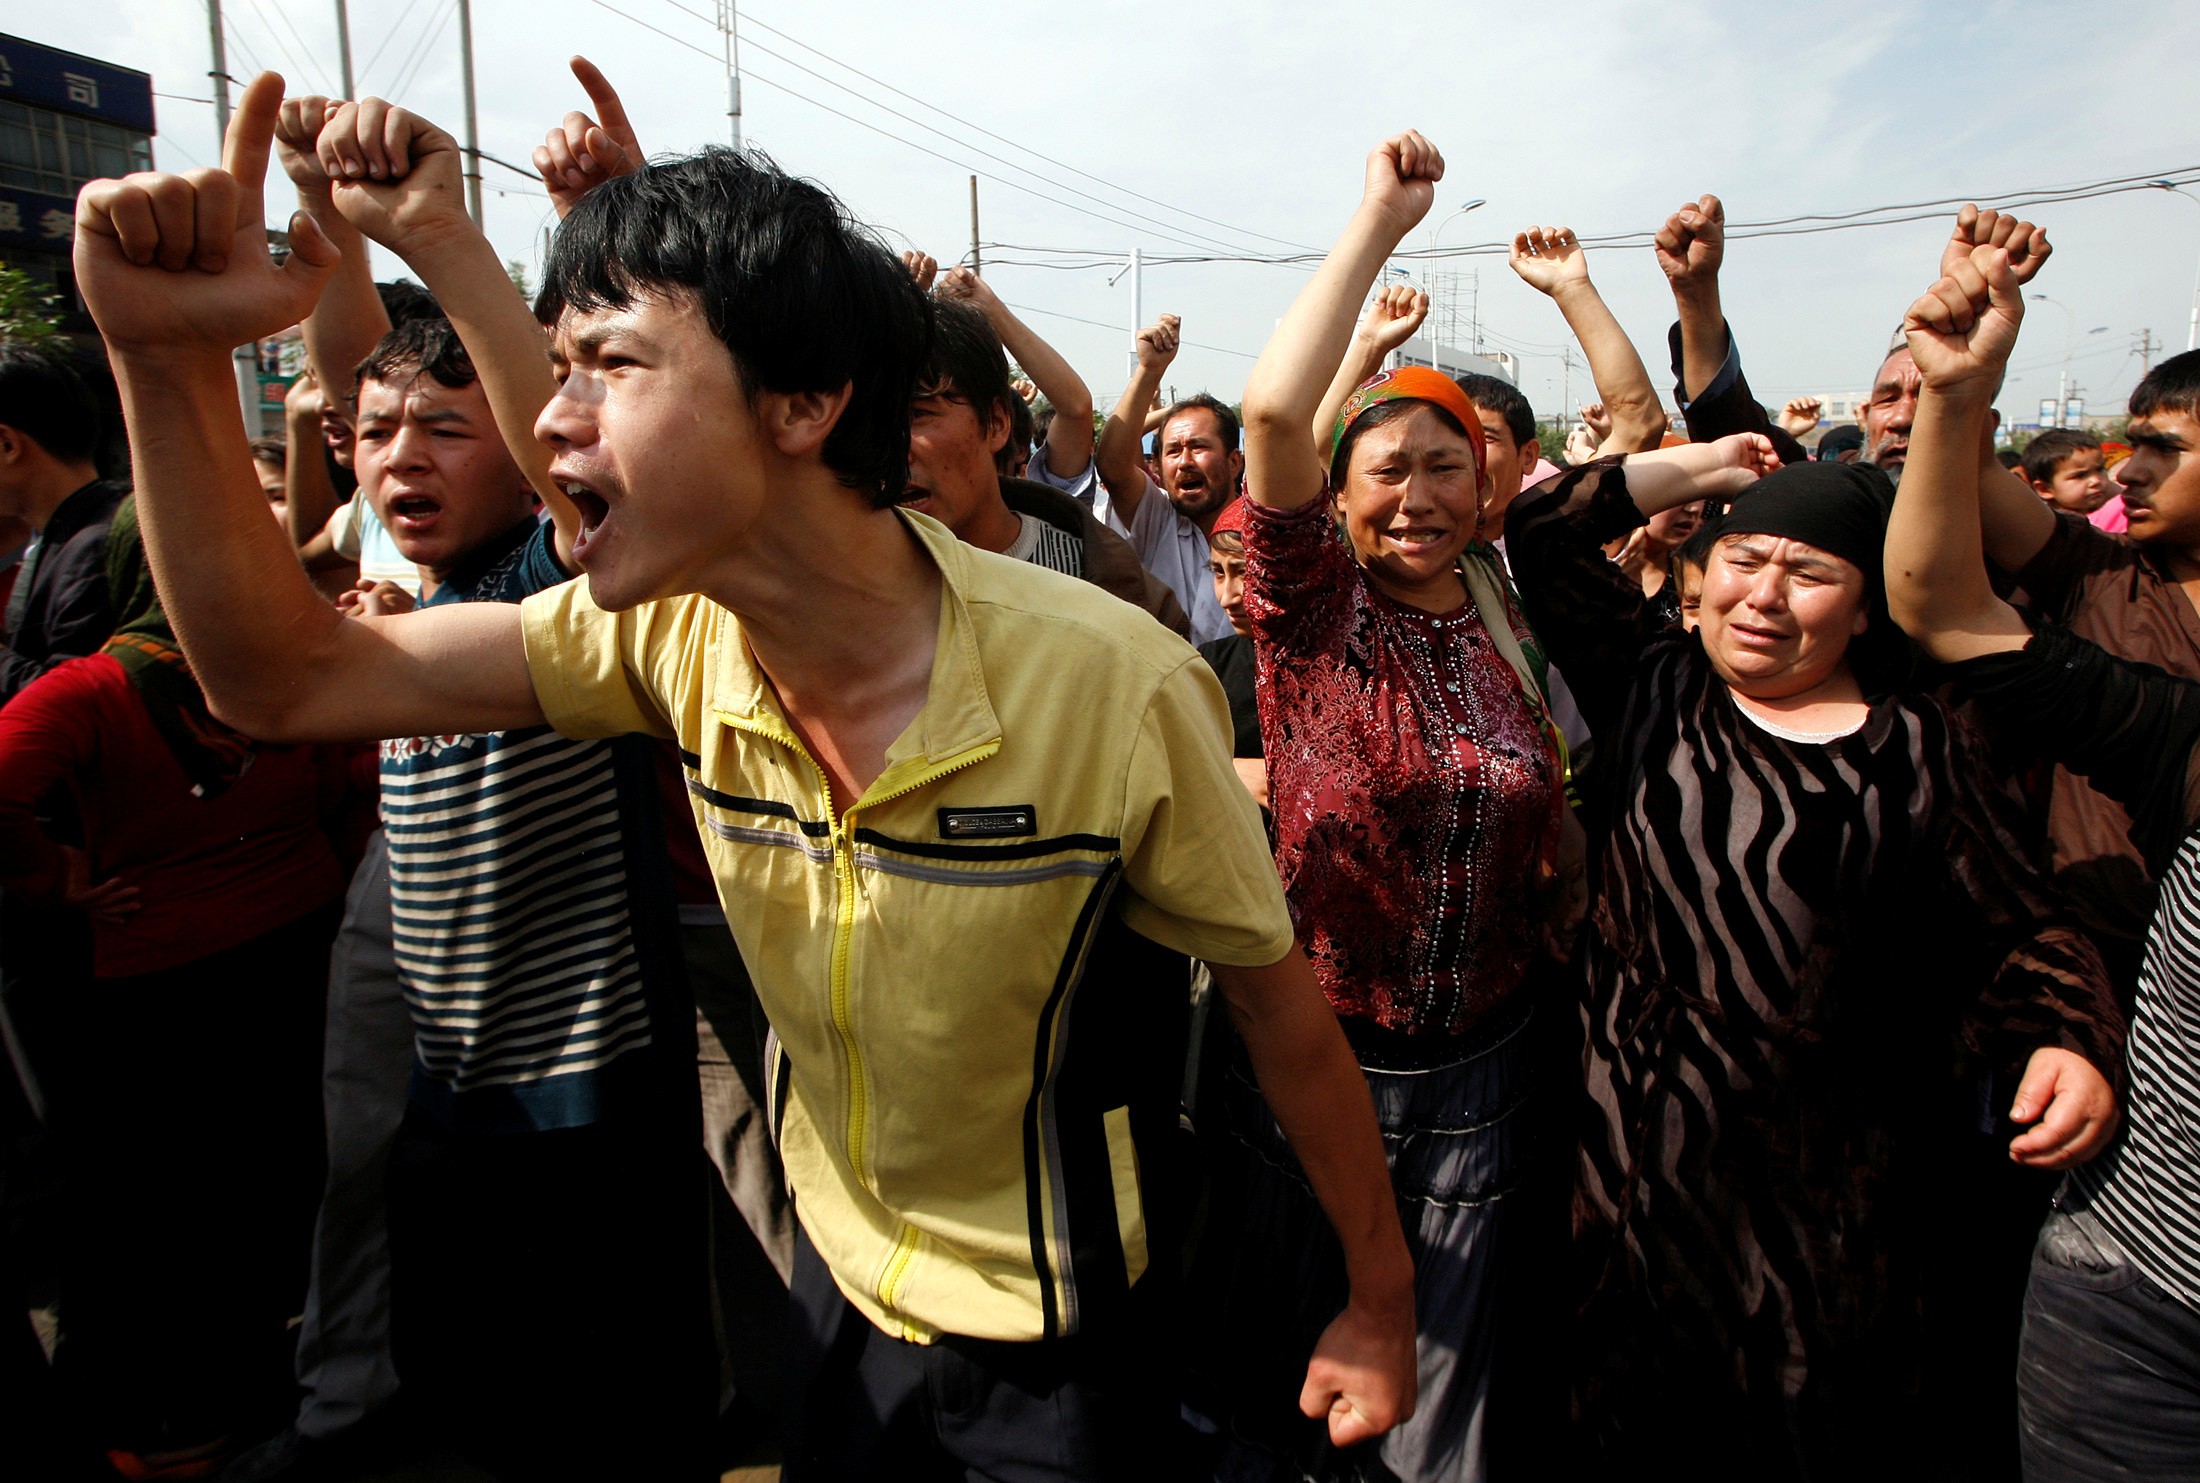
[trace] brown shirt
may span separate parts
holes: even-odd
[[[2200,613],[2159,559],[2143,547],[2095,528],[2081,517],[2064,514],[2041,552],[2015,576],[2035,612],[2122,658],[2151,664],[2185,678],[2200,680]],[[2131,819],[2123,807],[2058,765],[2050,797],[2048,826],[2055,875],[2080,919],[2096,931],[2134,943],[2143,939],[2154,908],[2156,885],[2129,833]]]

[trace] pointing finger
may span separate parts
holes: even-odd
[[[222,166],[240,186],[238,217],[240,224],[259,225],[264,222],[264,180],[283,96],[284,80],[278,73],[262,72],[247,85],[230,120],[223,148]]]
[[[571,71],[587,93],[606,132],[625,149],[638,150],[638,141],[618,93],[595,65],[584,57],[574,56],[570,63]]]

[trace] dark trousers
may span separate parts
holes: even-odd
[[[2018,1377],[2023,1473],[2027,1483],[2089,1483],[2093,1480],[2186,1480],[2200,1475],[2200,1314],[2144,1276],[2089,1217],[2058,1210],[2042,1227],[2027,1293]]]
[[[291,1394],[284,1327],[302,1301],[312,1214],[321,1181],[319,1098],[320,1028],[328,944],[337,920],[333,904],[260,938],[160,974],[94,981],[69,1013],[71,1074],[50,1088],[53,1124],[65,1159],[66,1236],[61,1269],[64,1341],[57,1354],[56,1377],[81,1406],[98,1443],[141,1451],[190,1446],[278,1422]]]
[[[505,1135],[454,1134],[416,1107],[407,1111],[389,1166],[392,1337],[399,1380],[420,1421],[477,1464],[516,1479],[714,1479],[710,1456],[719,1384],[708,1302],[706,1215],[711,1172],[688,1127],[668,1117],[628,1127],[599,1126]]]
[[[1171,1355],[1162,1336],[1163,1285],[1152,1272],[1135,1288],[1125,1311],[1075,1337],[1031,1342],[990,1341],[949,1336],[927,1346],[883,1334],[845,1299],[806,1235],[797,1230],[792,1286],[794,1359],[783,1474],[788,1483],[864,1483],[891,1478],[900,1483],[1101,1483],[1178,1479],[1184,1467]]]

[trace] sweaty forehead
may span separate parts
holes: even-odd
[[[415,369],[392,380],[362,378],[358,390],[358,419],[363,422],[389,420],[408,415],[419,418],[453,419],[487,412],[486,396],[478,380],[460,388],[448,387],[427,373]]]

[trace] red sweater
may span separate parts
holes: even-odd
[[[93,925],[94,971],[99,978],[126,977],[170,968],[249,941],[339,897],[343,872],[320,822],[331,786],[341,788],[340,756],[319,747],[262,747],[240,780],[212,799],[197,798],[118,663],[101,654],[60,664],[0,708],[0,887],[57,900],[64,882],[61,852],[36,824],[36,806],[56,785],[67,784],[76,798],[95,880],[118,876],[139,889],[139,909],[120,926]]]

